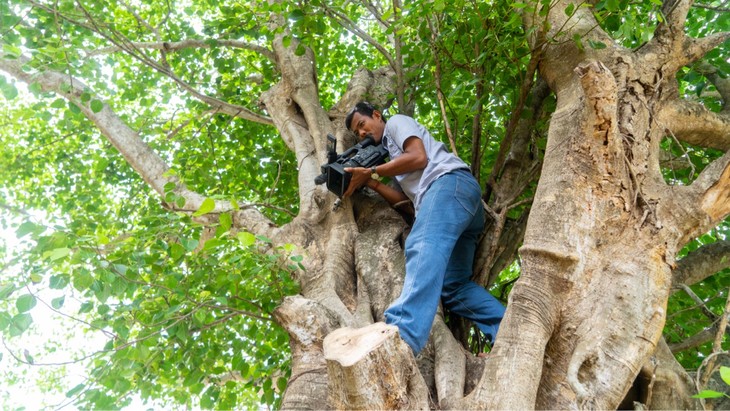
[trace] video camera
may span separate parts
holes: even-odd
[[[327,163],[321,166],[321,174],[314,179],[316,185],[326,184],[329,191],[340,197],[346,192],[350,182],[351,177],[351,173],[345,172],[343,168],[352,167],[361,167],[368,168],[379,165],[384,163],[389,154],[386,148],[381,144],[375,145],[375,139],[370,135],[366,136],[361,142],[355,145],[344,152],[338,155],[336,151],[336,138],[330,134],[327,135],[328,143],[327,149],[328,153]]]

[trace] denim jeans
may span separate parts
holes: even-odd
[[[445,309],[473,322],[493,342],[505,310],[504,306],[485,289],[470,280],[476,247],[484,225],[484,212],[481,201],[481,191],[474,177],[466,170],[456,170],[442,176],[433,182],[423,197],[413,226],[405,244],[406,274],[403,289],[399,297],[385,312],[386,323],[398,326],[401,338],[418,354],[427,342],[440,298]]]

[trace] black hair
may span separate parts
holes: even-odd
[[[345,119],[345,124],[347,129],[350,130],[351,123],[355,113],[359,113],[372,118],[372,114],[377,108],[368,102],[363,101],[357,103],[348,113]]]

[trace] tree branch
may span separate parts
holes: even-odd
[[[167,205],[172,209],[189,212],[198,210],[206,198],[200,194],[189,190],[177,177],[169,175],[169,166],[145,143],[137,132],[132,129],[105,103],[100,111],[91,110],[90,102],[99,99],[94,92],[78,80],[65,74],[49,70],[41,72],[25,71],[26,64],[31,61],[28,57],[22,56],[17,59],[8,59],[0,58],[0,69],[19,80],[29,84],[38,83],[43,91],[56,93],[79,107],[83,114],[96,125],[102,134],[111,142],[130,165],[144,180],[152,188],[163,198],[166,194],[165,185],[173,182],[176,187],[173,192],[186,199],[185,205],[180,209],[171,204]],[[242,221],[253,221],[262,226],[273,227],[274,225],[259,212],[252,208],[246,208],[238,212]],[[231,211],[235,208],[230,202],[217,200],[212,214]],[[81,99],[84,92],[93,95],[91,99]]]
[[[170,68],[153,60],[139,51],[128,39],[109,27],[103,27],[112,34],[106,33],[97,23],[80,2],[76,2],[90,23],[88,24],[77,21],[64,14],[59,12],[55,9],[36,2],[32,0],[28,1],[34,6],[55,14],[71,23],[88,29],[98,34],[128,54],[142,63],[166,76],[175,82],[183,89],[187,91],[194,97],[217,109],[221,112],[229,115],[262,124],[269,125],[273,125],[272,119],[254,112],[242,106],[236,105],[221,100],[201,93],[189,84],[176,76]],[[120,40],[114,38],[116,35]],[[165,61],[163,53],[163,62]]]
[[[688,37],[685,33],[684,26],[688,12],[693,4],[693,0],[667,0],[663,3],[662,10],[665,20],[658,25],[653,39],[647,43],[646,53],[656,55],[656,48],[663,49],[661,65],[666,73],[675,73],[679,68],[699,60],[708,52],[730,38],[730,33],[718,33],[702,38],[696,39]]]
[[[698,203],[701,210],[711,218],[710,225],[716,225],[730,213],[730,149],[725,154],[706,167],[697,179],[692,185],[692,188],[696,186],[701,190]]]
[[[672,280],[673,284],[685,284],[690,285],[695,284],[711,276],[724,269],[730,268],[730,240],[725,240],[705,245],[692,252],[677,262],[677,266],[673,271],[673,276]]]
[[[720,96],[724,103],[722,113],[730,113],[730,78],[723,78],[718,73],[718,69],[709,63],[703,62],[697,65],[696,70],[705,76],[716,88]],[[730,136],[729,132],[727,136]]]
[[[681,48],[677,49],[678,53],[674,54],[675,58],[670,61],[671,66],[673,66],[675,71],[684,66],[699,60],[708,52],[730,39],[730,32],[722,32],[698,39],[686,38]]]
[[[136,49],[149,49],[165,51],[177,51],[189,48],[213,48],[217,46],[222,46],[243,49],[253,51],[260,54],[275,63],[275,57],[272,51],[262,46],[238,40],[216,39],[188,39],[183,41],[173,42],[166,42],[162,41],[152,42],[131,42],[128,44]],[[126,50],[119,46],[112,46],[108,47],[100,48],[90,52],[88,56],[94,56],[107,54]]]
[[[716,149],[724,151],[730,149],[730,117],[713,112],[700,103],[683,100],[677,100],[663,106],[656,115],[657,121],[665,130],[667,134],[672,134],[679,140],[696,146]]]
[[[361,29],[348,17],[325,5],[323,7],[325,14],[329,16],[344,28],[363,40],[379,51],[388,62],[391,68],[395,70],[397,66],[395,61],[391,54],[378,42],[367,33]]]

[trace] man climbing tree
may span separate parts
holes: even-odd
[[[352,109],[345,120],[345,126],[362,139],[368,136],[385,145],[390,154],[390,161],[384,165],[367,168],[346,168],[353,175],[346,196],[365,185],[379,193],[392,205],[409,200],[413,202],[416,216],[414,225],[406,241],[406,279],[400,296],[385,312],[386,323],[398,326],[401,336],[417,355],[426,344],[440,298],[448,311],[474,322],[492,343],[505,310],[503,306],[482,287],[471,281],[474,254],[484,226],[484,216],[478,184],[463,161],[446,150],[444,144],[436,141],[425,128],[410,117],[397,115],[386,122],[381,113],[368,103],[360,102]],[[381,175],[395,178],[401,191],[378,182]]]

